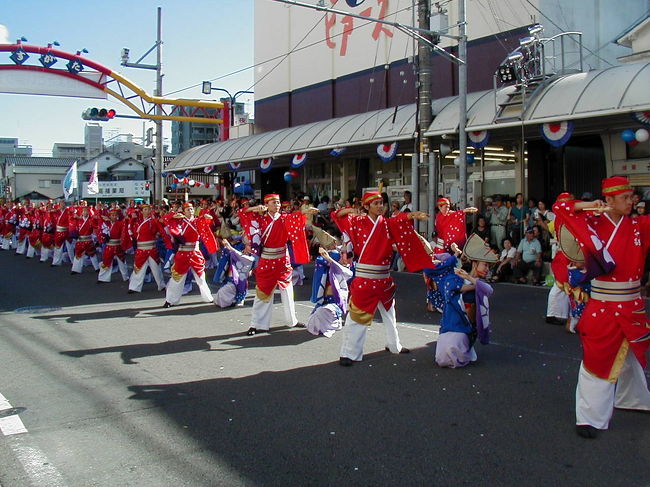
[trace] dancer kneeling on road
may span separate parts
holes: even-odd
[[[434,270],[443,277],[437,282],[444,301],[440,332],[436,345],[435,360],[440,367],[461,367],[477,360],[477,355],[474,346],[477,337],[482,344],[488,344],[490,331],[489,312],[489,297],[493,291],[491,286],[482,280],[487,276],[489,265],[497,262],[498,257],[478,235],[472,233],[462,252],[473,264],[470,273],[455,267],[457,259],[453,255],[443,260]]]

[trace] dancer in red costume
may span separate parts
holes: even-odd
[[[650,411],[650,395],[644,370],[648,364],[646,354],[650,344],[650,328],[640,293],[640,280],[650,243],[650,216],[631,217],[633,190],[626,177],[612,177],[603,180],[601,189],[606,201],[562,203],[556,206],[564,222],[578,240],[582,249],[587,250],[595,245],[595,251],[602,251],[607,260],[615,264],[613,269],[596,276],[591,282],[591,295],[579,323],[578,329],[583,348],[583,359],[580,368],[576,393],[576,418],[577,432],[581,437],[594,438],[598,431],[608,428],[614,408]],[[578,219],[586,219],[586,228],[595,234],[580,233],[579,225],[572,226]],[[585,208],[603,208],[604,214],[581,214]]]
[[[213,297],[205,278],[205,260],[199,248],[199,241],[202,241],[210,253],[215,253],[219,247],[213,234],[210,230],[211,217],[207,216],[195,218],[193,205],[187,201],[183,206],[183,213],[177,213],[167,220],[167,228],[170,234],[179,244],[178,250],[175,255],[174,263],[171,269],[171,278],[167,284],[166,299],[163,307],[167,308],[180,302],[187,274],[191,272],[198,285],[203,301],[208,302],[213,302]]]
[[[451,244],[455,243],[459,248],[463,247],[467,239],[465,216],[466,213],[474,213],[478,210],[473,207],[469,207],[462,210],[450,211],[450,200],[444,197],[440,197],[437,202],[439,212],[435,218],[435,230],[438,238],[444,240],[444,249],[451,252]]]
[[[259,251],[260,259],[255,271],[256,281],[256,295],[254,300],[251,324],[247,334],[254,335],[260,331],[269,331],[272,315],[274,288],[279,288],[287,323],[289,327],[304,326],[296,317],[292,280],[292,270],[287,243],[291,242],[295,263],[300,264],[309,262],[309,255],[305,231],[306,214],[316,214],[318,210],[312,207],[289,213],[280,213],[281,204],[279,194],[267,194],[264,199],[265,204],[240,210],[239,216],[246,233],[247,243]]]
[[[136,241],[136,248],[134,260],[133,271],[130,278],[129,289],[128,293],[141,292],[147,269],[150,269],[160,291],[165,288],[165,284],[160,264],[160,259],[156,245],[156,241],[159,236],[163,237],[166,248],[171,248],[171,240],[159,220],[152,215],[151,205],[147,204],[143,204],[141,208],[142,216],[139,218],[132,218],[132,228],[134,237]]]
[[[343,208],[333,214],[334,220],[341,231],[347,235],[352,243],[355,256],[355,276],[350,287],[349,311],[343,331],[344,337],[340,355],[340,365],[347,366],[362,360],[367,331],[378,309],[386,330],[386,349],[393,353],[409,353],[408,349],[401,346],[396,326],[394,298],[396,288],[390,273],[390,269],[393,256],[393,244],[397,245],[398,250],[409,270],[414,271],[431,265],[431,259],[414,230],[411,219],[424,220],[428,218],[427,214],[419,211],[403,213],[388,219],[384,217],[384,203],[380,192],[366,192],[361,201],[367,214],[359,214],[352,208]]]
[[[101,224],[102,235],[105,241],[105,245],[97,283],[111,282],[113,262],[117,261],[118,268],[122,276],[123,281],[127,281],[129,277],[125,259],[125,250],[131,248],[130,238],[128,235],[127,226],[124,219],[120,219],[122,213],[119,208],[114,208],[108,211],[109,217],[101,216],[102,223]]]
[[[88,256],[95,270],[99,271],[99,265],[96,254],[95,243],[93,239],[93,235],[96,229],[96,221],[88,206],[81,206],[81,215],[76,217],[75,228],[78,233],[78,237],[75,244],[74,255],[74,260],[72,265],[71,274],[80,274],[83,269],[83,261],[84,255]]]

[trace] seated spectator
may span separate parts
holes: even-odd
[[[502,244],[503,248],[496,266],[491,282],[495,282],[506,281],[512,275],[513,271],[512,265],[516,256],[517,250],[512,244],[511,239],[505,238]]]
[[[524,284],[528,283],[526,276],[529,271],[533,270],[533,278],[532,283],[535,285],[540,285],[543,266],[542,261],[542,249],[540,243],[534,236],[533,229],[527,229],[525,235],[525,239],[521,241],[517,249],[513,264],[513,270],[515,279],[520,283]]]

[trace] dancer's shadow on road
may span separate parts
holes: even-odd
[[[304,330],[291,330],[284,327],[272,329],[272,332],[249,337],[243,331],[239,333],[201,337],[190,337],[162,342],[133,344],[87,349],[62,351],[61,354],[69,357],[80,358],[89,355],[96,355],[110,353],[119,353],[123,363],[128,365],[137,364],[137,359],[149,357],[191,352],[226,352],[238,349],[252,347],[272,347],[293,346],[317,338]],[[218,342],[215,349],[213,342]]]

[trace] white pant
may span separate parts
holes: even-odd
[[[22,241],[18,241],[17,243],[16,250],[16,254],[25,254],[27,246],[28,240],[26,236]]]
[[[53,250],[53,256],[51,265],[54,266],[60,266],[63,262],[63,255],[66,250],[65,248],[66,244],[65,241],[60,248],[55,246]]]
[[[166,301],[172,305],[175,305],[179,303],[182,295],[187,273],[177,282],[173,277],[169,279],[166,289]],[[191,267],[190,270],[199,288],[202,299],[205,302],[213,302],[213,297],[205,279],[205,272],[199,277],[197,273]]]
[[[3,250],[10,250],[12,245],[11,239],[5,238],[3,237],[1,241],[1,246]]]
[[[129,286],[129,290],[141,293],[147,269],[150,268],[153,276],[158,286],[159,291],[165,289],[165,284],[160,266],[152,257],[149,257],[142,266],[139,271],[133,270],[130,279]]]
[[[109,266],[105,268],[102,263],[98,276],[98,281],[105,282],[110,282],[112,273],[112,262]],[[117,261],[118,267],[123,279],[123,281],[127,281],[129,278],[127,266],[125,261],[120,259],[120,258],[116,256],[112,259]]]
[[[367,333],[369,326],[357,323],[351,318],[351,314],[348,314],[343,331],[344,336],[340,356],[349,358],[355,361],[361,361],[363,357],[363,349]],[[385,310],[381,302],[377,308],[379,311],[385,328],[386,336],[386,345],[392,353],[399,353],[402,348],[396,326],[395,308],[393,304],[389,310]]]
[[[74,257],[71,270],[74,272],[81,273],[83,270],[83,262],[85,255],[80,258]],[[96,255],[89,258],[95,270],[99,270],[99,263]]]
[[[553,285],[550,290],[548,296],[546,316],[564,319],[568,319],[570,312],[570,304],[568,295],[556,285]]]
[[[40,251],[35,248],[29,243],[27,248],[26,257],[31,258],[32,258],[36,255],[40,255]]]
[[[273,294],[271,294],[268,301],[264,301],[256,296],[253,303],[251,327],[260,330],[269,330],[272,316],[273,306]],[[289,327],[295,327],[298,322],[295,310],[295,306],[293,289],[293,285],[291,284],[285,289],[279,289],[285,317]]]
[[[52,249],[44,247],[42,247],[41,250],[41,254],[40,261],[43,262],[47,261],[52,252]]]
[[[630,351],[627,355],[617,382],[613,383],[590,374],[581,363],[576,391],[576,425],[590,425],[598,429],[607,429],[612,415],[614,408],[642,410],[650,411],[650,395],[645,374],[634,354]]]

